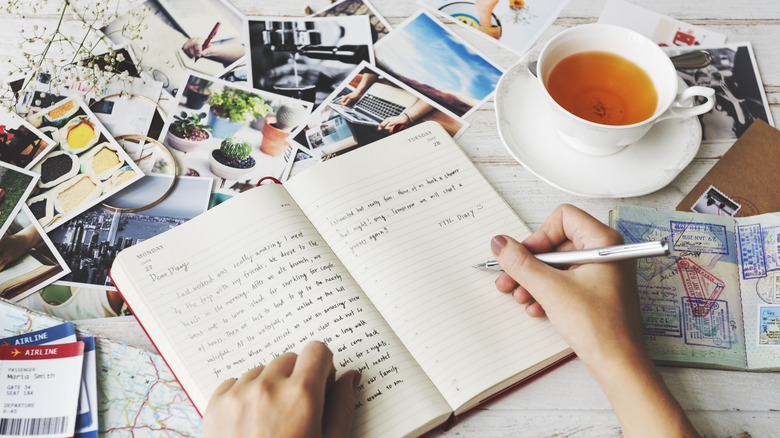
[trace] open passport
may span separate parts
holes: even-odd
[[[200,413],[204,412],[211,392],[224,380],[241,374],[287,351],[298,351],[309,340],[323,340],[333,351],[338,371],[357,368],[363,374],[357,397],[353,436],[390,436],[419,435],[570,356],[572,352],[545,318],[531,318],[509,296],[495,291],[495,274],[470,268],[475,263],[491,258],[490,239],[497,234],[508,234],[523,240],[530,232],[438,123],[427,122],[313,167],[281,185],[265,185],[248,191],[176,228],[122,251],[113,264],[110,277]]]
[[[780,370],[780,212],[739,218],[689,212],[658,210],[644,207],[620,206],[610,212],[610,224],[621,232],[628,243],[665,239],[670,242],[670,256],[639,259],[638,264],[638,282],[645,344],[652,359],[660,363],[713,368],[749,370]]]

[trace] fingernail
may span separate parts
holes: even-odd
[[[353,385],[353,390],[357,390],[360,384],[362,377],[361,373],[360,372],[356,372],[353,376],[352,387]]]
[[[501,252],[506,245],[507,241],[505,237],[501,235],[497,235],[492,238],[491,243],[491,250],[495,256],[499,256]]]

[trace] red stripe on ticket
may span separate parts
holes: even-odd
[[[84,347],[84,343],[80,341],[72,343],[55,345],[41,346],[13,346],[15,345],[0,346],[0,360],[23,360],[50,359],[70,357],[83,355]]]

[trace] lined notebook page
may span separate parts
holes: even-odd
[[[473,404],[488,389],[517,379],[517,373],[534,370],[550,358],[566,355],[567,347],[546,319],[527,317],[523,308],[494,288],[496,274],[473,270],[472,265],[492,258],[489,247],[491,236],[504,233],[521,239],[530,233],[526,227],[479,173],[467,157],[438,124],[426,123],[307,170],[286,183],[286,187],[405,345],[452,406],[458,411]]]
[[[281,186],[271,185],[251,190],[170,231],[120,252],[111,271],[113,280],[201,414],[205,411],[210,394],[224,380],[234,377],[287,351],[299,351],[307,341],[316,339],[326,342],[334,352],[334,361],[339,370],[354,368],[362,371],[362,381],[358,392],[354,435],[398,436],[407,433],[435,418],[440,422],[450,413],[449,407],[326,245],[324,241]]]

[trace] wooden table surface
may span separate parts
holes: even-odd
[[[466,436],[569,436],[592,437],[620,436],[620,429],[610,406],[597,384],[591,380],[581,361],[574,359],[539,378],[472,412],[448,432],[434,431],[429,435]],[[471,126],[458,141],[491,183],[497,188],[525,222],[533,229],[538,227],[554,207],[561,203],[573,203],[605,222],[609,210],[618,204],[623,203],[673,209],[677,204],[730,147],[731,143],[702,145],[694,161],[668,186],[652,194],[634,198],[602,199],[576,197],[558,190],[540,180],[511,157],[498,137],[492,98],[467,118]],[[714,437],[767,437],[780,435],[780,378],[777,374],[717,371],[686,368],[660,367],[662,375],[702,435]],[[737,2],[726,0],[689,1],[677,0],[631,0],[637,4],[688,23],[726,34],[729,42],[751,42],[775,121],[780,116],[780,3],[772,0],[749,0]],[[302,16],[307,5],[318,11],[328,5],[329,0],[233,0],[234,4],[248,15],[279,16]],[[570,0],[560,16],[538,41],[543,42],[564,28],[596,21],[606,0]],[[117,323],[94,322],[83,327],[150,349],[154,349],[133,319]],[[465,38],[503,69],[518,61],[519,56],[451,23],[449,27]],[[372,0],[373,4],[392,25],[397,25],[420,8],[413,0]],[[23,21],[3,14],[0,18],[0,37],[3,57],[18,56],[19,31]],[[32,23],[55,24],[58,16],[52,13],[41,13],[23,22],[28,26]],[[778,187],[766,188],[779,193]]]

